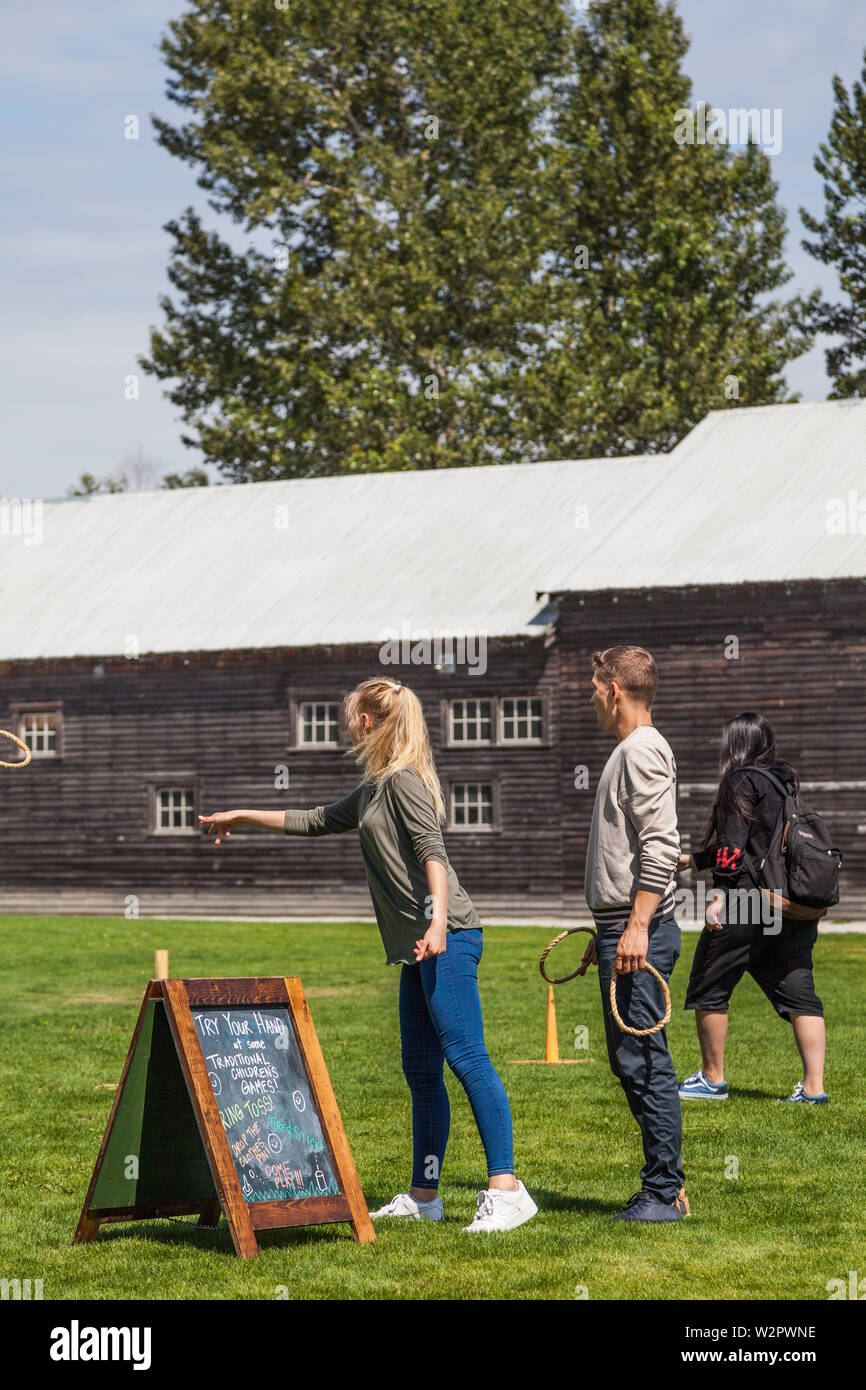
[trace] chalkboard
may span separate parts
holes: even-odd
[[[341,1190],[329,1155],[311,1085],[286,1007],[264,1006],[254,1009],[192,1010],[192,1018],[242,1191],[246,1202],[300,1200],[340,1194]]]
[[[200,1226],[215,1227],[225,1214],[236,1253],[244,1259],[258,1254],[257,1229],[348,1221],[356,1241],[371,1242],[374,1232],[301,982],[295,977],[155,980],[148,985],[74,1239],[76,1243],[94,1240],[102,1223],[198,1214]]]

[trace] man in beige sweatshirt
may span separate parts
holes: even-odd
[[[598,963],[608,1054],[612,1070],[619,1079],[642,1137],[645,1158],[640,1188],[614,1220],[653,1222],[676,1221],[688,1213],[681,1159],[681,1112],[677,1079],[663,1030],[641,1038],[622,1032],[610,1013],[609,990],[612,973],[618,973],[617,998],[620,1016],[636,1029],[651,1027],[664,1013],[661,986],[643,967],[648,961],[667,982],[680,952],[680,928],[674,916],[674,880],[680,848],[676,814],[676,764],[670,747],[652,723],[651,709],[659,678],[651,653],[637,646],[617,646],[594,654],[593,701],[600,729],[618,740],[599,780],[588,842],[585,879],[586,900],[595,921],[597,937],[586,950],[582,970],[594,959]]]

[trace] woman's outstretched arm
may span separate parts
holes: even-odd
[[[214,844],[219,844],[224,836],[230,836],[232,829],[245,825],[255,828],[279,832],[283,832],[285,812],[278,810],[273,811],[240,809],[206,816],[198,815],[199,823],[209,826],[208,832],[214,839]]]
[[[215,844],[219,844],[222,838],[230,836],[232,830],[242,825],[292,835],[314,836],[341,833],[358,828],[359,802],[363,783],[337,802],[310,810],[267,811],[242,809],[198,817],[200,823],[209,827],[208,833],[214,837]]]

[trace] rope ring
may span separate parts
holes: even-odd
[[[653,1026],[643,1029],[632,1028],[623,1022],[618,1011],[616,1001],[616,985],[619,977],[615,971],[611,977],[609,999],[612,1014],[621,1031],[636,1037],[641,1037],[653,1034],[665,1027],[671,1016],[671,1001],[669,989],[667,983],[654,967],[647,962],[644,967],[661,985],[665,1004],[665,1012],[663,1017]]]
[[[20,748],[25,754],[24,759],[16,762],[8,762],[0,760],[0,767],[12,769],[21,768],[26,766],[32,761],[32,751],[18,736],[6,730],[0,729],[0,737],[6,738],[10,740]]]
[[[618,1010],[616,1000],[616,988],[618,977],[616,971],[611,975],[609,998],[612,1016],[622,1031],[636,1037],[649,1036],[663,1029],[671,1018],[671,1000],[669,988],[665,980],[653,966],[647,962],[644,967],[661,985],[665,1007],[664,1016],[653,1026],[643,1029],[633,1028],[623,1022]],[[592,927],[580,926],[563,931],[554,938],[543,951],[539,961],[539,969],[543,978],[550,984],[561,984],[569,981],[581,973],[581,967],[563,977],[550,977],[545,970],[545,962],[552,949],[568,936],[577,932],[584,932],[596,940],[596,932]]]
[[[586,926],[578,926],[564,931],[557,935],[548,945],[542,953],[539,963],[539,969],[543,978],[550,984],[559,984],[569,981],[577,976],[580,972],[580,966],[570,974],[560,978],[551,977],[546,973],[545,966],[546,958],[554,947],[568,936],[577,932],[583,932],[588,934],[595,940],[596,934],[593,928]]]

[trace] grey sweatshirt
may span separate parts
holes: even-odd
[[[638,726],[615,747],[603,770],[597,790],[588,843],[585,873],[585,899],[593,915],[609,919],[628,915],[637,890],[660,894],[664,908],[672,910],[674,877],[680,850],[676,811],[676,766],[671,747],[654,726]]]
[[[388,964],[415,964],[414,946],[430,926],[429,891],[424,864],[431,859],[445,865],[448,891],[447,926],[450,931],[482,926],[479,916],[448,860],[432,799],[419,774],[408,768],[386,779],[383,783],[363,782],[340,801],[310,810],[285,810],[284,834],[314,836],[342,833],[357,829],[368,882]]]

